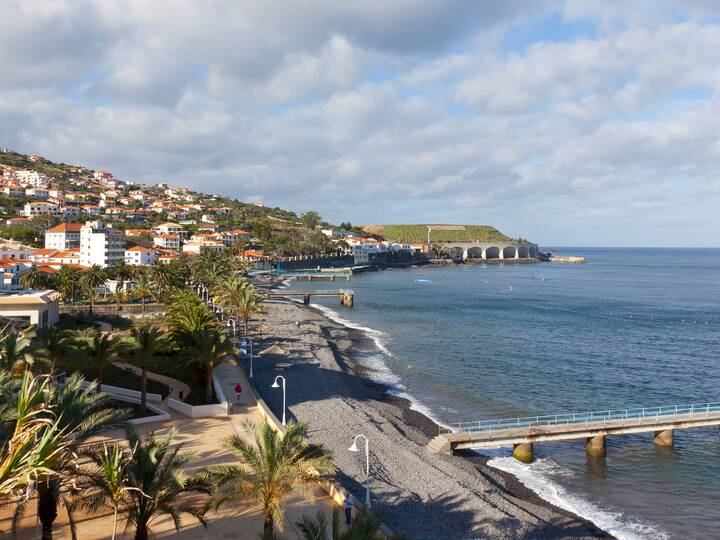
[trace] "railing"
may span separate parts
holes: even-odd
[[[573,413],[517,418],[511,418],[471,422],[462,422],[451,424],[452,432],[483,432],[483,433],[541,426],[600,423],[601,424],[612,421],[631,420],[636,420],[640,421],[645,419],[667,417],[691,414],[708,414],[712,412],[720,412],[720,401],[700,404],[681,405],[628,409],[622,409]]]

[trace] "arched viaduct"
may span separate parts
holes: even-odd
[[[443,247],[453,250],[465,260],[470,259],[479,259],[483,260],[498,259],[515,259],[538,258],[539,252],[537,244],[525,243],[483,243],[475,242],[473,243],[443,243]]]

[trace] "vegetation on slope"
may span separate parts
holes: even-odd
[[[428,238],[428,229],[431,229],[430,236],[430,242],[507,242],[513,240],[493,227],[485,225],[397,225],[371,226],[365,229],[379,235],[388,240],[396,242],[413,243],[426,242]]]

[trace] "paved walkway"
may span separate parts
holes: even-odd
[[[174,427],[180,431],[174,441],[195,454],[195,459],[183,468],[190,476],[207,465],[236,463],[236,458],[224,448],[222,442],[230,436],[236,434],[249,439],[243,428],[244,421],[260,422],[261,418],[253,399],[247,390],[248,380],[232,358],[228,358],[218,368],[217,373],[227,397],[234,396],[233,388],[239,382],[243,389],[239,400],[235,399],[230,417],[210,418],[188,418],[175,414],[171,420],[135,426],[141,434],[153,432],[160,436]],[[209,524],[207,530],[192,519],[185,519],[181,531],[177,534],[170,519],[167,515],[157,519],[150,525],[156,537],[163,538],[171,536],[181,540],[210,539],[224,539],[257,540],[262,530],[263,517],[257,505],[246,502],[225,505],[217,512],[211,512],[206,516]],[[336,505],[331,497],[318,486],[312,488],[315,499],[314,504],[300,497],[289,498],[285,503],[286,512],[283,537],[289,540],[302,538],[294,524],[304,515],[315,515],[319,509],[328,516],[328,522]],[[112,526],[112,513],[88,516],[78,512],[76,516],[78,538],[85,540],[98,540],[110,538]],[[31,501],[17,537],[20,540],[36,539],[36,526],[35,503]],[[60,508],[53,537],[60,540],[70,539],[70,535],[65,511]],[[0,506],[0,538],[10,537],[10,517],[13,509],[12,505]],[[104,435],[101,439],[123,441],[122,431],[114,430]],[[130,529],[123,534],[125,523],[119,522],[117,538],[132,538],[134,532]]]
[[[147,371],[147,379],[156,381],[169,387],[169,393],[167,397],[183,401],[180,397],[180,393],[183,392],[183,399],[187,398],[191,391],[190,386],[179,380],[149,371]],[[141,368],[132,364],[120,361],[115,361],[114,365],[121,369],[131,371],[136,375],[140,376],[142,372]]]

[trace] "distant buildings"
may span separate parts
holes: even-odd
[[[151,265],[155,262],[156,256],[155,250],[139,246],[133,247],[125,250],[125,262],[130,265],[135,266],[146,266]]]
[[[171,249],[176,250],[180,248],[180,237],[176,234],[159,234],[153,238],[153,243],[157,248]]]
[[[36,171],[30,170],[17,170],[14,174],[15,178],[22,184],[26,185],[39,186],[46,184],[48,181],[48,177],[44,174]]]
[[[33,217],[45,215],[58,216],[64,215],[63,209],[57,204],[46,202],[29,202],[24,205],[23,215],[27,217]]]
[[[45,248],[60,250],[67,250],[75,248],[80,248],[80,235],[82,224],[76,223],[64,223],[48,229],[45,233]]]
[[[95,264],[105,267],[114,266],[117,261],[125,259],[125,240],[124,236],[113,229],[111,225],[106,225],[100,221],[88,221],[81,227],[80,236],[80,264],[86,266],[91,266]]]

